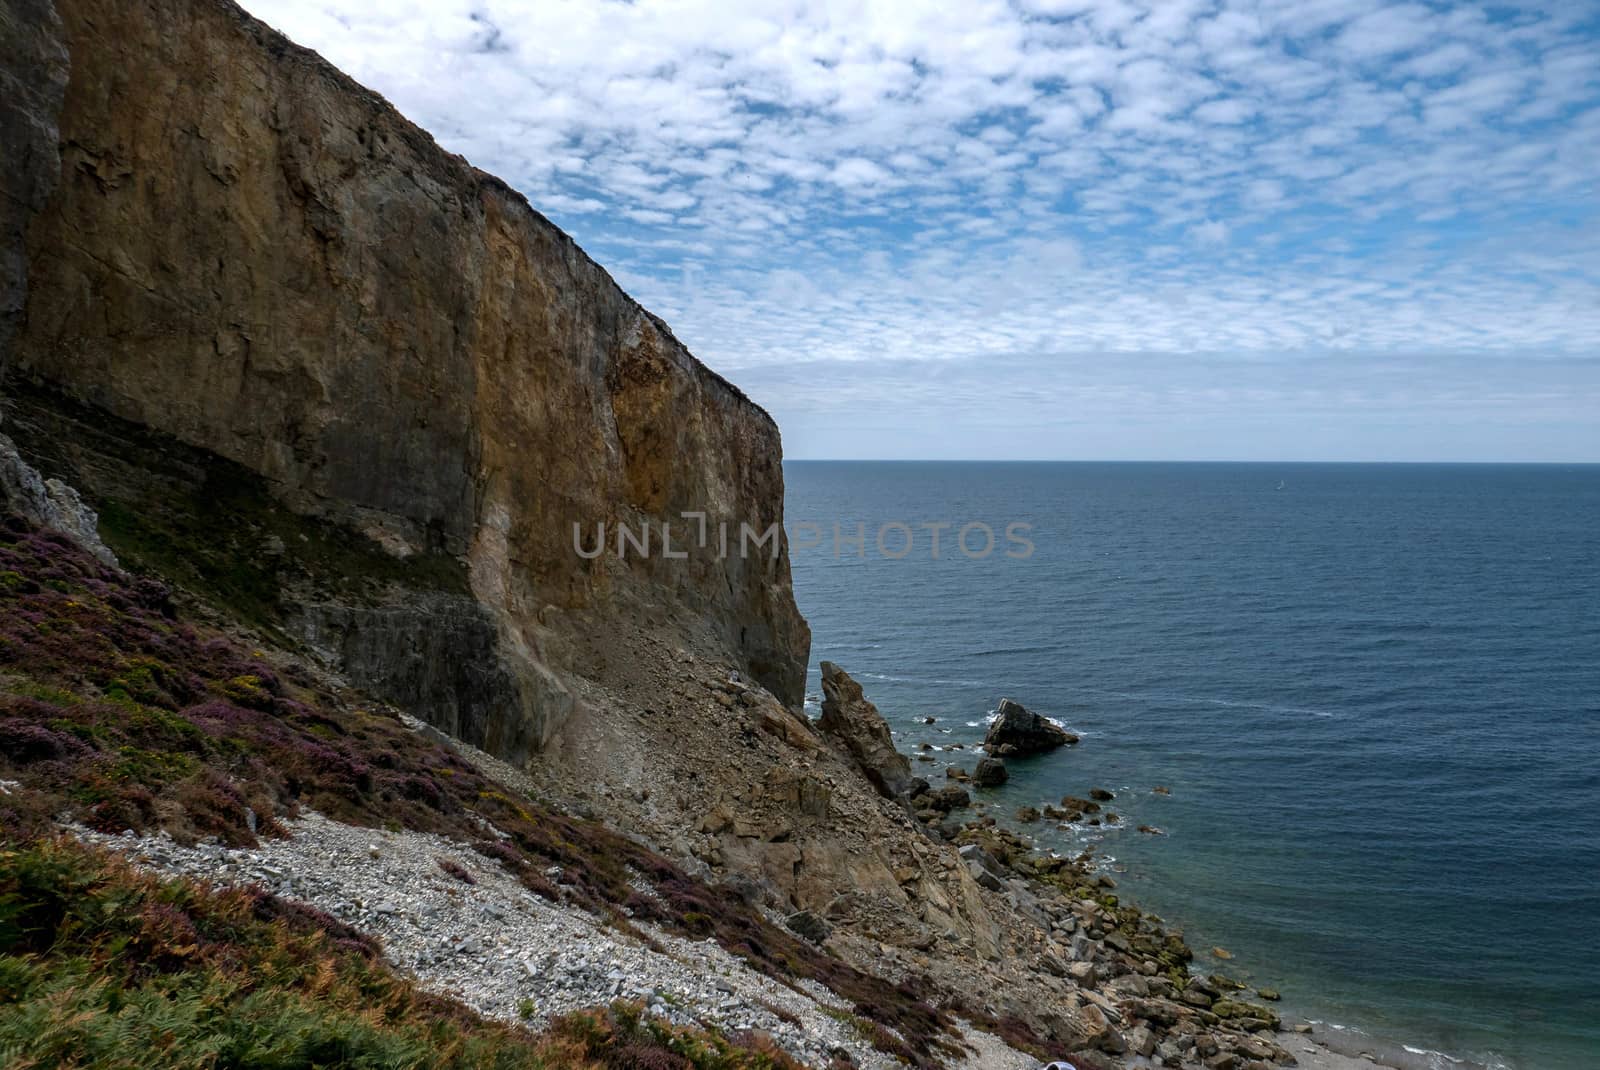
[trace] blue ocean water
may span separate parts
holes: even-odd
[[[1225,970],[1282,989],[1286,1009],[1405,1043],[1525,1070],[1600,1066],[1600,466],[789,462],[785,474],[797,598],[815,633],[809,703],[818,691],[816,662],[833,659],[855,675],[889,720],[902,750],[976,742],[1000,697],[1012,697],[1081,733],[1081,746],[1011,765],[1011,782],[986,796],[997,816],[1098,786],[1114,790],[1123,827],[1096,833],[1126,895],[1182,927],[1197,952],[1218,944],[1235,953]],[[996,531],[996,550],[979,560],[954,545],[959,527],[976,521]],[[912,528],[911,553],[889,558],[875,543],[884,523]],[[1008,523],[1030,524],[1031,557],[1004,557]],[[1054,830],[1047,821],[1028,830],[1061,849],[1081,849],[1084,834]],[[947,762],[973,761],[970,748],[916,767],[937,785]],[[949,522],[934,560],[925,523]],[[907,532],[888,527],[883,549],[900,554]],[[966,543],[976,553],[986,541],[975,527]],[[1140,822],[1162,828],[1164,837],[1134,832]],[[864,524],[864,554],[848,543]]]

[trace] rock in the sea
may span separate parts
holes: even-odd
[[[988,753],[995,756],[1026,756],[1052,750],[1064,745],[1076,744],[1079,738],[1010,699],[1002,699],[997,710],[997,715],[986,734],[983,745]]]
[[[1005,783],[1009,775],[1003,760],[996,758],[987,757],[979,760],[973,774],[973,783],[979,787],[994,787]]]
[[[842,669],[831,661],[823,661],[821,665],[823,694],[822,713],[818,726],[824,735],[838,744],[884,797],[895,798],[909,787],[913,779],[908,759],[896,750],[889,730],[877,708],[865,698],[861,686]]]
[[[1091,799],[1102,802],[1109,801],[1115,798],[1114,793],[1106,789],[1096,787],[1092,789],[1089,793]]]

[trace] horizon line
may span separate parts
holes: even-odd
[[[1273,460],[1218,458],[1149,459],[1145,458],[895,458],[873,457],[792,457],[784,456],[782,463],[962,464],[1216,464],[1263,465],[1490,466],[1600,467],[1600,460],[1376,460],[1322,459]]]

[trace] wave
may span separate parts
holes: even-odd
[[[1512,1070],[1511,1065],[1496,1053],[1476,1054],[1469,1058],[1455,1056],[1442,1051],[1375,1037],[1359,1028],[1317,1019],[1307,1019],[1314,1025],[1326,1031],[1315,1038],[1330,1050],[1338,1054],[1352,1057],[1369,1052],[1379,1064],[1402,1070]]]
[[[970,688],[984,687],[988,686],[984,681],[965,679],[949,679],[899,676],[890,674],[870,672],[860,672],[853,675],[882,682],[924,684]]]
[[[1080,689],[1080,693],[1143,702],[1169,702],[1205,705],[1226,708],[1252,709],[1264,712],[1305,715],[1323,718],[1335,718],[1343,716],[1343,712],[1318,708],[1228,699],[1182,693],[1164,692],[1139,692],[1092,689]]]

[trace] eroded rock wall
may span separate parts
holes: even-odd
[[[0,0],[0,18],[38,38],[26,56],[6,42],[4,78],[23,81],[48,108],[51,44],[70,55],[70,76],[59,112],[59,180],[47,197],[6,191],[5,255],[26,264],[27,305],[8,347],[10,431],[25,455],[140,522],[165,499],[144,471],[130,471],[114,442],[95,453],[97,414],[148,438],[140,449],[193,451],[258,479],[265,507],[344,531],[392,562],[426,562],[426,583],[383,565],[381,590],[359,596],[302,561],[293,584],[268,596],[281,624],[337,661],[356,678],[479,744],[515,757],[545,743],[571,710],[570,675],[603,673],[637,627],[680,631],[686,645],[744,670],[789,704],[801,702],[809,634],[793,603],[786,555],[580,558],[573,550],[573,524],[675,522],[683,510],[763,526],[783,517],[779,433],[766,413],[701,364],[572,241],[505,185],[443,150],[384,101],[224,0],[56,0],[59,29],[45,0]],[[205,510],[216,477],[208,460],[173,461],[181,491]],[[296,555],[275,519],[258,524],[262,553]],[[462,566],[460,590],[435,582],[441,560]],[[180,517],[160,528],[161,536],[205,526]],[[18,121],[4,113],[8,151]]]
[[[4,374],[10,339],[21,321],[26,292],[26,231],[29,220],[41,208],[54,187],[59,168],[56,125],[67,80],[67,52],[61,37],[61,25],[50,0],[5,0],[0,3],[0,377]]]

